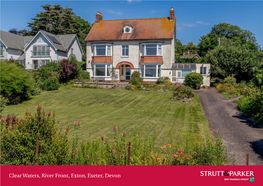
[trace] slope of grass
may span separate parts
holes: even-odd
[[[201,141],[206,138],[211,138],[211,136],[206,118],[202,109],[199,98],[196,94],[192,103],[183,103],[171,101],[171,92],[143,91],[134,91],[107,89],[99,89],[81,88],[63,87],[59,89],[60,90],[44,92],[41,95],[33,96],[31,100],[25,101],[18,105],[11,105],[6,107],[2,114],[4,115],[11,114],[17,115],[23,119],[25,111],[35,112],[38,102],[46,112],[50,109],[56,113],[56,121],[60,120],[58,126],[64,128],[69,125],[72,129],[73,124],[77,121],[81,122],[81,126],[79,136],[81,141],[96,139],[105,134],[110,139],[114,138],[112,130],[115,125],[119,130],[128,132],[127,134],[131,133],[136,125],[144,133],[148,132],[153,135],[153,129],[155,128],[158,145],[167,144],[172,141],[178,145],[178,148],[185,148],[190,145],[194,144],[196,140]],[[71,137],[73,131],[71,130]]]

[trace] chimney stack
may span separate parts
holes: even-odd
[[[174,12],[173,7],[171,7],[170,14],[169,20],[170,19],[172,21],[173,21],[175,17],[174,16]]]
[[[96,19],[95,23],[99,23],[102,19],[102,16],[100,12],[98,11],[96,15]]]

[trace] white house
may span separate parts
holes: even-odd
[[[71,56],[75,57],[77,61],[81,61],[82,59],[83,52],[77,36],[76,34],[59,35],[55,35],[45,31],[41,30],[34,36],[22,36],[14,34],[7,32],[1,31],[0,39],[1,45],[0,59],[8,60],[12,58],[18,61],[26,67],[26,69],[37,69],[45,65],[49,61],[58,61],[63,59],[67,59]]]
[[[160,18],[138,19],[105,20],[102,20],[102,16],[99,11],[96,15],[96,20],[86,38],[86,55],[87,70],[90,74],[91,78],[95,79],[112,80],[111,68],[116,68],[117,80],[124,81],[129,81],[133,71],[140,71],[143,81],[148,82],[154,82],[160,77],[164,76],[169,77],[174,83],[176,78],[179,80],[180,78],[184,80],[185,75],[190,72],[189,69],[176,69],[174,65],[175,58],[176,22],[173,8],[171,8],[169,17]],[[183,76],[179,77],[178,75],[180,75],[179,70]],[[171,74],[175,72],[175,75]]]

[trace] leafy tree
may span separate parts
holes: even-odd
[[[70,63],[69,62],[69,61],[65,59],[63,59],[62,63],[61,61],[60,72],[60,82],[65,83],[74,78],[75,76],[75,72],[77,68],[77,63],[74,62]]]
[[[176,42],[175,51],[175,55],[180,57],[181,56],[182,56],[185,50],[185,45],[182,44],[181,40],[178,40],[177,38]]]
[[[198,45],[198,53],[200,57],[204,57],[207,53],[210,49],[211,50],[215,49],[216,46],[218,46],[218,40],[219,36],[212,34],[211,35],[210,33],[206,35],[201,37],[200,42]]]
[[[31,28],[30,35],[35,35],[40,29],[54,34],[77,34],[79,38],[81,31],[81,27],[80,23],[76,21],[76,16],[74,12],[73,13],[71,8],[64,8],[59,5],[47,5],[49,4],[42,6],[44,10],[40,13],[36,15],[36,18],[32,18],[33,22],[27,24]]]
[[[17,30],[17,28],[13,28],[9,30],[9,32],[14,34],[21,35],[21,36],[28,35],[27,33],[30,31],[25,29],[21,30]]]
[[[185,53],[188,53],[189,50],[189,54],[197,54],[197,51],[198,47],[197,46],[192,43],[194,42],[188,42],[187,46],[186,44],[185,47],[185,51],[184,49]]]
[[[214,50],[210,50],[207,54],[205,58],[206,62],[211,64],[211,74],[221,78],[225,78],[232,75],[236,78],[238,82],[242,80],[250,80],[252,77],[252,71],[254,67],[259,65],[259,60],[256,59],[255,54],[250,51],[247,47],[238,45],[233,41],[229,39],[225,38],[221,38],[221,45],[216,47]]]
[[[226,38],[231,40],[238,46],[246,47],[249,51],[255,52],[259,50],[260,48],[256,41],[256,39],[253,33],[248,30],[244,30],[242,29],[238,26],[229,24],[230,23],[220,23],[216,25],[215,25],[207,35],[201,37],[200,42],[198,45],[198,54],[202,57],[206,55],[208,51],[213,49],[219,44],[218,42],[218,38]]]

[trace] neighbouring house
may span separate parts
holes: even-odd
[[[96,20],[86,38],[85,37],[86,47],[86,64],[87,70],[90,74],[91,78],[95,79],[108,81],[112,80],[129,81],[133,72],[135,71],[139,71],[144,82],[155,82],[160,77],[167,76],[175,83],[177,78],[183,78],[186,74],[190,72],[189,69],[185,68],[176,69],[174,65],[175,57],[176,25],[176,19],[173,8],[171,8],[169,17],[159,18],[137,19],[104,20],[100,12],[96,13]],[[113,69],[115,72],[115,77],[112,76]],[[198,69],[193,69],[197,72],[198,72]],[[181,71],[182,77],[179,76]],[[205,72],[209,72],[207,68]]]
[[[67,59],[74,55],[77,61],[82,61],[82,55],[84,54],[77,36],[76,34],[57,35],[41,30],[34,36],[22,36],[3,31],[0,31],[0,42],[1,46],[0,59],[8,60],[11,59],[17,60],[18,62],[26,67],[26,69],[37,69],[44,65],[50,61],[58,61],[63,59]]]
[[[188,54],[183,53],[183,56],[180,56],[180,58],[194,58],[201,59],[201,57],[197,54],[189,54],[189,51]]]

